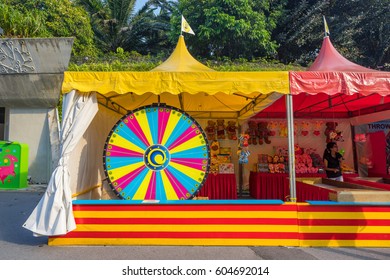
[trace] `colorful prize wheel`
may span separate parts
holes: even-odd
[[[180,200],[192,198],[203,185],[208,174],[210,160],[209,149],[205,134],[199,124],[190,116],[179,109],[161,104],[155,104],[139,108],[126,115],[117,122],[108,136],[104,150],[104,169],[110,185],[119,197],[128,200]]]

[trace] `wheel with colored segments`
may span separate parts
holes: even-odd
[[[210,153],[205,134],[199,124],[190,116],[179,109],[161,104],[157,105],[154,104],[136,109],[123,117],[117,122],[109,134],[104,149],[103,161],[108,183],[118,196],[127,200],[182,200],[192,198],[203,185],[208,174],[210,162]]]

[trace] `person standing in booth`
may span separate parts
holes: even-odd
[[[341,161],[343,160],[343,156],[338,152],[338,147],[336,143],[334,142],[329,142],[326,147],[325,151],[324,152],[323,159],[327,176],[327,178],[338,181],[343,181],[343,177],[341,171]]]

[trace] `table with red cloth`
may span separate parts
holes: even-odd
[[[205,183],[198,193],[198,197],[207,197],[210,199],[237,199],[237,193],[236,178],[235,174],[214,174],[212,173],[208,175]]]
[[[249,190],[251,198],[260,199],[279,199],[285,201],[290,196],[289,181],[289,173],[270,173],[254,172],[250,172],[249,185]],[[296,193],[297,191],[297,197],[298,201],[313,200],[321,200],[326,198],[327,193],[324,189],[313,186],[311,190],[301,184],[297,181]],[[296,178],[320,178],[326,177],[326,173],[317,173],[315,174],[306,173],[302,174],[296,174]],[[352,177],[357,176],[357,174],[343,174],[344,177]]]
[[[328,201],[329,199],[329,193],[335,193],[336,191],[330,189],[324,188],[310,184],[305,183],[300,181],[296,181],[296,195],[297,193],[296,201],[299,202],[304,202],[309,200],[320,201]]]

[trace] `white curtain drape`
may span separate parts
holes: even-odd
[[[61,125],[60,144],[60,157],[58,165],[53,172],[44,195],[23,226],[34,233],[34,235],[44,235],[48,236],[63,235],[70,231],[74,230],[76,226],[72,210],[72,195],[70,186],[69,161],[69,155],[80,140],[96,114],[98,110],[98,105],[95,93],[81,94],[73,90],[64,96],[63,105],[63,117]]]

